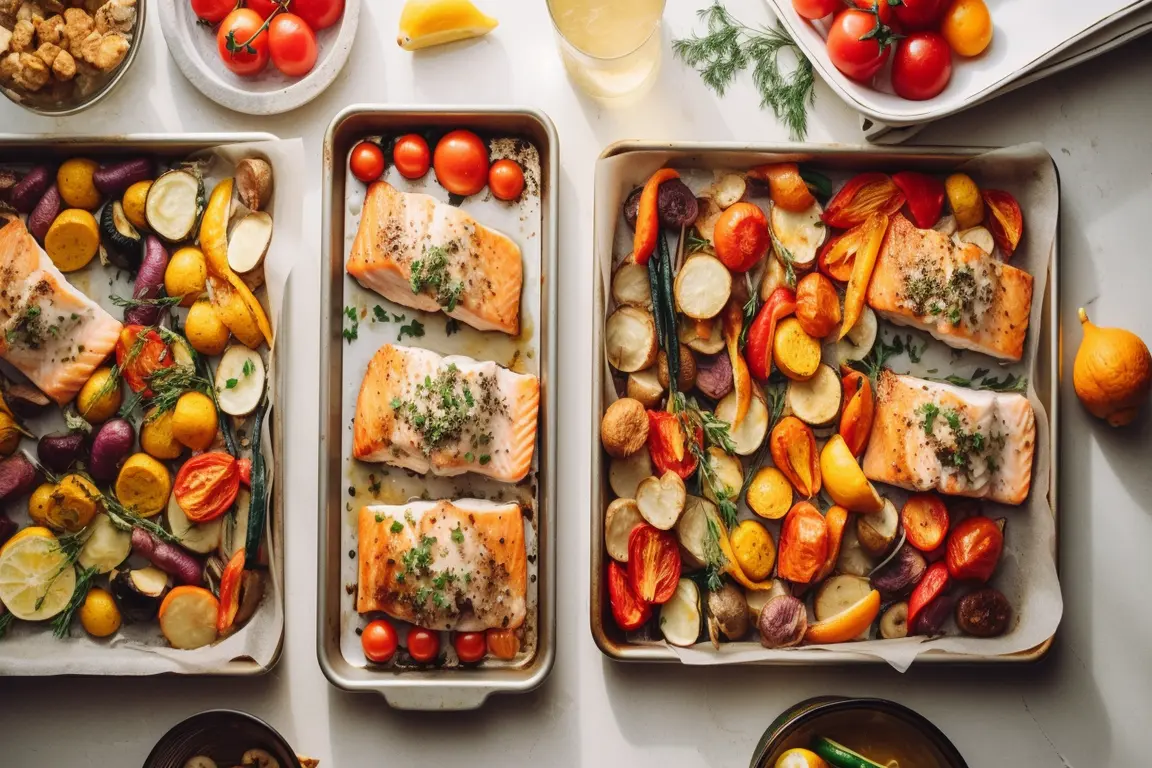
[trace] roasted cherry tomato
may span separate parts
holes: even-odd
[[[228,453],[221,451],[211,451],[193,457],[182,465],[173,484],[173,493],[178,504],[189,520],[196,523],[208,522],[221,516],[232,506],[238,493],[240,481],[240,472],[237,460]]]
[[[524,174],[519,164],[510,159],[503,159],[493,163],[489,170],[488,183],[493,195],[499,200],[510,201],[519,198],[525,186]]]
[[[362,647],[367,659],[376,663],[385,663],[393,657],[398,645],[398,641],[396,631],[390,622],[381,619],[370,622],[363,630],[361,636]]]
[[[892,67],[892,85],[898,95],[908,100],[925,100],[933,98],[942,92],[949,83],[952,71],[952,52],[947,42],[939,33],[923,31],[911,34],[897,44]]]
[[[281,9],[281,5],[275,0],[245,0],[244,7],[248,8],[259,14],[261,18],[266,19],[279,9]],[[284,9],[289,11],[293,11],[293,0],[288,0]],[[234,1],[230,6],[229,10],[235,7]]]
[[[408,179],[418,179],[426,175],[430,167],[431,157],[429,146],[423,137],[417,134],[408,134],[398,138],[393,147],[393,162],[400,174]]]
[[[440,642],[439,633],[421,628],[414,628],[408,634],[408,652],[416,662],[427,663],[435,660],[439,652]]]
[[[740,273],[747,272],[766,254],[771,246],[771,239],[767,217],[761,208],[754,204],[746,202],[737,202],[725,210],[716,220],[713,235],[715,255],[729,270]]]
[[[633,631],[644,625],[651,617],[651,606],[638,598],[632,589],[626,569],[615,561],[610,561],[608,567],[608,580],[609,598],[614,620],[622,631]]]
[[[838,70],[851,79],[863,82],[871,79],[880,69],[888,58],[891,40],[891,31],[882,25],[877,17],[868,11],[850,9],[842,12],[834,19],[830,27],[826,43],[829,57]]]
[[[489,653],[495,657],[504,660],[512,660],[520,650],[520,639],[516,629],[489,629],[486,633],[487,648]]]
[[[896,19],[904,31],[911,31],[924,30],[936,27],[947,5],[948,0],[902,0],[893,10]]]
[[[839,9],[844,5],[838,0],[793,0],[793,7],[797,14],[806,19],[811,20],[819,20]]]
[[[370,183],[376,181],[383,174],[385,165],[383,152],[377,144],[369,141],[362,141],[353,148],[350,157],[350,167],[354,176],[363,183]]]
[[[220,22],[236,7],[236,3],[231,0],[192,0],[191,5],[193,11],[199,19],[214,24]]]
[[[487,145],[477,134],[466,130],[455,130],[445,135],[437,144],[433,158],[433,165],[438,182],[451,193],[464,196],[472,195],[480,192],[488,181],[489,162]]]
[[[237,8],[226,16],[217,31],[217,42],[218,52],[225,66],[234,73],[241,76],[251,76],[259,73],[265,68],[269,60],[269,37],[262,17],[257,12],[247,8]]]
[[[116,346],[116,359],[124,379],[133,392],[141,393],[146,398],[152,397],[153,393],[148,384],[148,379],[158,371],[174,365],[173,353],[156,330],[139,325],[125,325],[121,331]]]
[[[282,73],[291,77],[302,77],[313,69],[318,55],[318,46],[315,33],[301,17],[291,13],[280,13],[271,20],[268,31],[270,55],[273,63]]]
[[[954,579],[987,582],[993,574],[999,562],[1003,548],[1004,539],[1000,524],[985,516],[975,516],[963,520],[954,526],[947,540],[946,563],[950,574]]]
[[[487,645],[485,634],[480,632],[455,633],[454,640],[454,646],[461,663],[472,663],[480,661],[486,654]]]
[[[987,48],[993,38],[993,26],[989,11],[983,0],[954,0],[945,13],[939,30],[953,50],[960,56],[971,57],[979,55]]]
[[[314,30],[318,31],[333,26],[342,16],[346,0],[292,0],[291,8],[294,13],[298,15]]]

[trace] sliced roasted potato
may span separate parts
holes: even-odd
[[[605,547],[610,557],[619,562],[626,563],[628,559],[628,545],[631,532],[636,526],[645,523],[636,501],[632,499],[614,499],[606,509],[604,528]]]
[[[701,238],[712,243],[715,225],[723,210],[712,197],[703,196],[697,198],[698,206],[698,214],[694,225]]]
[[[791,212],[773,204],[771,209],[770,226],[777,241],[791,254],[794,266],[797,271],[805,271],[814,266],[819,249],[826,237],[827,227],[821,219],[823,211],[819,203],[815,203],[803,212]]]
[[[719,178],[713,185],[711,191],[711,197],[721,209],[726,209],[744,198],[747,190],[747,185],[743,176],[729,173]]]
[[[638,487],[641,481],[654,473],[650,455],[648,450],[641,450],[625,458],[613,459],[609,467],[609,482],[614,493],[621,498],[635,498]]]
[[[666,641],[676,646],[691,646],[695,643],[700,633],[701,612],[699,591],[696,585],[691,579],[681,578],[671,599],[660,607],[659,626]]]
[[[273,232],[272,217],[266,212],[252,212],[242,218],[233,228],[228,238],[227,254],[228,264],[237,274],[247,274],[259,268],[263,262],[271,241]]]
[[[736,458],[726,453],[721,448],[713,447],[708,449],[708,454],[720,488],[728,488],[733,495],[734,503],[743,484],[743,468],[741,462]],[[717,502],[717,499],[708,483],[704,483],[704,494],[710,501]]]
[[[727,303],[731,294],[732,286],[732,274],[721,261],[713,256],[698,254],[690,257],[686,260],[675,280],[674,290],[677,307],[685,315],[694,319],[708,319],[717,316]]]
[[[642,517],[649,523],[660,530],[670,530],[676,525],[683,511],[686,500],[686,489],[682,478],[674,472],[667,471],[660,477],[651,476],[641,481],[636,491],[636,503]]]
[[[890,500],[884,499],[883,508],[878,512],[858,516],[856,522],[857,536],[860,544],[867,553],[874,556],[883,555],[890,548],[898,533],[900,521],[898,511]]]
[[[806,381],[790,380],[786,392],[786,401],[793,415],[812,426],[823,426],[834,421],[840,410],[842,391],[841,379],[835,370],[830,365],[823,364],[818,367],[816,374]]]
[[[753,396],[750,402],[748,413],[738,426],[730,426],[729,434],[735,446],[737,455],[746,456],[754,454],[763,442],[768,428],[769,415],[768,410],[758,386],[753,384]],[[716,417],[732,424],[736,414],[738,398],[735,389],[720,400],[715,409]]]
[[[988,229],[982,226],[978,226],[960,231],[953,235],[954,240],[959,244],[963,244],[967,243],[975,245],[987,254],[991,254],[995,248],[995,242],[991,233]]]
[[[635,307],[626,306],[617,309],[607,319],[605,329],[605,348],[611,365],[622,372],[629,373],[645,369],[657,361],[658,347],[655,323],[651,314]]]
[[[675,527],[677,538],[680,545],[682,560],[689,569],[695,569],[703,567],[706,561],[705,541],[707,536],[708,520],[711,519],[718,522],[718,510],[712,502],[700,497],[688,495],[681,516]]]
[[[836,355],[839,362],[845,362],[853,360],[863,360],[871,350],[875,343],[878,331],[878,325],[876,316],[872,309],[865,305],[859,318],[845,337],[836,344]]]
[[[612,277],[611,288],[612,296],[617,305],[638,307],[646,310],[651,308],[651,290],[648,270],[645,266],[637,264],[629,257],[616,270]]]
[[[257,352],[245,346],[233,344],[226,349],[217,367],[214,384],[220,409],[229,415],[242,416],[254,411],[264,396],[266,372],[263,361]]]
[[[692,320],[682,316],[679,321],[678,332],[678,337],[680,341],[694,351],[709,355],[716,354],[725,348],[725,343],[722,333],[722,323],[716,318],[705,320]]]
[[[626,385],[626,395],[638,401],[648,409],[656,409],[664,394],[665,388],[660,384],[656,366],[629,374]]]
[[[849,575],[838,575],[830,578],[823,582],[817,592],[814,603],[814,612],[817,621],[822,621],[833,617],[851,608],[870,593],[872,589],[867,579]],[[855,639],[867,639],[870,629],[868,627]]]
[[[856,526],[851,523],[845,526],[836,568],[840,573],[863,577],[870,573],[874,565],[873,561],[864,550],[858,538]]]
[[[773,341],[773,360],[778,369],[790,379],[804,381],[813,377],[819,368],[821,360],[821,346],[818,340],[808,335],[795,317],[787,317],[778,324]]]
[[[767,301],[774,291],[778,288],[787,286],[786,272],[779,258],[774,257],[766,260],[765,267],[765,272],[760,283],[759,295],[762,302]]]

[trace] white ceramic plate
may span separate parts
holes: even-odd
[[[791,0],[767,0],[769,5],[813,64],[817,72],[848,105],[868,117],[891,126],[903,126],[937,119],[962,110],[993,93],[1043,60],[1126,15],[1152,4],[1152,0],[1051,0],[1041,3],[1036,0],[988,0],[994,27],[993,42],[981,56],[970,59],[954,57],[952,78],[945,90],[935,98],[923,101],[909,101],[896,96],[890,87],[888,66],[878,74],[871,85],[860,84],[842,75],[829,60],[825,44],[827,20],[813,23],[802,18],[794,11]]]
[[[270,63],[262,73],[253,77],[239,77],[226,68],[218,55],[215,30],[198,23],[189,0],[159,0],[160,22],[169,51],[182,73],[190,83],[208,98],[234,111],[254,115],[266,115],[286,112],[306,104],[325,90],[335,79],[347,61],[355,37],[360,8],[360,0],[346,0],[343,16],[337,24],[317,33],[319,52],[314,70],[302,78],[290,78],[282,74]]]

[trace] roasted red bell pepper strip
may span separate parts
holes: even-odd
[[[876,172],[860,174],[849,180],[829,202],[821,219],[830,226],[847,229],[865,222],[872,213],[881,213],[890,216],[898,212],[905,202],[905,196],[889,175]]]
[[[697,459],[695,454],[685,443],[685,432],[681,416],[664,411],[656,411],[648,410],[649,427],[647,445],[651,459],[658,475],[662,475],[665,471],[672,471],[684,479],[690,477],[697,467]],[[699,446],[703,446],[703,433],[701,428],[697,427],[695,433],[696,441]]]
[[[904,195],[907,209],[916,226],[923,229],[929,229],[935,226],[941,214],[945,197],[945,188],[942,181],[929,175],[913,171],[902,171],[892,175],[892,180]]]
[[[786,287],[778,287],[768,298],[761,308],[749,329],[746,349],[747,363],[752,376],[759,381],[767,380],[771,372],[772,349],[776,326],[778,322],[794,312],[796,308],[796,297],[794,291]]]
[[[251,479],[252,463],[250,458],[245,457],[238,460],[237,464],[239,471],[241,484],[245,487],[251,487]]]
[[[865,228],[861,235],[861,245],[855,256],[850,279],[846,290],[842,324],[837,340],[843,339],[859,319],[865,303],[866,294],[889,223],[888,215],[881,213],[875,213],[870,215],[864,226]]]
[[[633,631],[640,628],[651,618],[652,612],[651,605],[638,598],[632,590],[627,570],[617,562],[610,561],[608,567],[608,584],[610,605],[614,620],[622,631]]]
[[[638,208],[633,250],[635,262],[644,266],[656,249],[660,228],[658,205],[658,190],[661,183],[681,177],[674,169],[664,168],[655,172],[646,183],[642,191]]]
[[[232,627],[239,608],[240,594],[244,570],[245,550],[241,547],[233,555],[222,572],[220,584],[217,630],[222,633],[227,631]]]
[[[915,632],[916,620],[922,611],[928,604],[942,595],[950,583],[950,578],[947,565],[941,560],[930,565],[919,582],[914,589],[909,599],[907,622],[910,634]]]

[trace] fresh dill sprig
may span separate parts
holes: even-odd
[[[91,583],[98,570],[94,567],[90,567],[79,570],[73,594],[64,610],[56,616],[52,622],[53,633],[56,638],[62,639],[68,636],[71,624],[75,613],[84,602],[91,587]]]
[[[801,141],[806,137],[808,109],[815,103],[813,67],[779,21],[772,27],[751,28],[739,22],[716,0],[710,7],[700,10],[697,15],[706,25],[706,33],[672,41],[675,55],[699,73],[706,85],[722,97],[737,75],[751,65],[753,82],[761,97],[760,108],[770,110],[788,127],[792,140]],[[796,66],[789,71],[783,70],[779,54],[788,48],[795,54]]]

